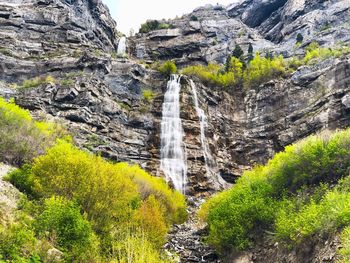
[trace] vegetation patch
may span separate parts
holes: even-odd
[[[176,64],[172,61],[168,60],[169,61],[166,61],[162,64],[158,66],[158,71],[165,76],[168,77],[172,74],[175,74],[177,72],[177,68]]]
[[[166,23],[162,23],[156,20],[151,20],[141,25],[141,27],[139,31],[139,33],[148,33],[155,30],[166,29],[170,29],[174,28],[174,26],[170,24]]]
[[[30,161],[37,156],[44,153],[46,149],[55,143],[56,138],[63,137],[66,133],[60,125],[54,123],[37,121],[33,120],[31,116],[27,110],[22,109],[15,104],[13,100],[8,102],[0,97],[0,161],[7,162],[12,164],[19,165]]]
[[[142,92],[142,96],[143,100],[149,103],[153,101],[153,100],[156,95],[154,91],[150,89],[143,89]]]
[[[9,174],[6,179],[27,196],[19,204],[19,209],[11,222],[1,215],[2,211],[0,206],[0,261],[9,262],[76,262],[138,262],[142,263],[157,262],[170,262],[160,249],[164,244],[171,225],[184,222],[187,217],[185,198],[178,192],[171,189],[162,178],[153,177],[137,166],[132,166],[126,163],[111,163],[100,157],[76,148],[69,139],[57,139],[55,125],[33,121],[29,113],[10,102],[0,100],[0,120],[7,125],[0,125],[0,131],[10,136],[26,131],[23,127],[29,127],[31,132],[11,142],[12,147],[23,142],[28,149],[34,151],[32,143],[26,143],[27,137],[35,139],[34,143],[43,143],[47,135],[50,139],[50,143],[43,146],[42,151],[35,152],[26,159],[26,164]],[[50,258],[48,250],[56,251],[57,258]],[[21,151],[18,156],[22,156],[27,151]],[[32,137],[37,133],[42,137]]]
[[[242,49],[237,45],[233,51],[232,55],[228,56],[225,66],[211,63],[208,66],[198,65],[186,67],[181,70],[181,73],[193,77],[197,77],[206,84],[227,88],[238,86],[242,86],[247,89],[256,87],[272,79],[285,76],[288,73],[303,65],[314,64],[331,57],[339,57],[350,53],[350,46],[341,46],[334,48],[322,48],[315,42],[309,45],[306,50],[305,56],[301,58],[297,57],[293,57],[287,61],[281,55],[277,57],[267,51],[265,58],[258,53],[253,56],[253,48],[250,44],[246,58]],[[302,37],[300,34],[298,37],[297,43],[301,45]]]
[[[57,80],[53,77],[49,75],[48,76],[38,77],[37,77],[30,79],[24,80],[20,88],[25,89],[35,88],[45,84],[53,84],[57,83]]]
[[[273,233],[272,238],[288,244],[295,244],[315,235],[332,233],[340,228],[350,225],[350,210],[349,206],[350,188],[350,181],[348,177],[350,169],[350,129],[339,131],[332,134],[326,133],[308,138],[286,148],[284,152],[279,153],[265,166],[259,166],[250,171],[245,172],[232,189],[228,190],[216,195],[204,204],[199,213],[200,217],[208,223],[209,229],[208,242],[221,251],[236,249],[244,249],[254,244],[256,238],[266,232]],[[336,188],[328,188],[327,184],[333,184],[343,178]]]

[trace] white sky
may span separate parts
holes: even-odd
[[[181,16],[184,14],[189,13],[194,9],[200,6],[203,6],[207,4],[218,4],[228,5],[235,2],[237,0],[169,0],[171,1],[163,0],[102,0],[109,8],[113,18],[117,21],[118,27],[117,25],[118,30],[128,35],[131,28],[132,28],[137,32],[141,23],[144,23],[148,19],[162,19],[175,18],[176,15]]]

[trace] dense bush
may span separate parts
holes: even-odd
[[[54,245],[62,251],[65,252],[65,259],[69,262],[87,262],[96,261],[96,257],[98,256],[98,242],[96,237],[89,222],[81,215],[79,207],[71,201],[67,200],[62,197],[53,197],[45,200],[43,210],[36,220],[35,225],[39,236],[48,238],[49,239],[54,237]]]
[[[171,61],[166,61],[158,67],[158,71],[162,74],[168,77],[172,74],[175,74],[177,72],[177,68],[175,63]]]
[[[165,23],[160,23],[159,21],[155,20],[151,20],[141,25],[141,27],[139,31],[139,33],[147,33],[151,31],[162,29],[166,29],[173,28],[173,25]]]
[[[154,248],[150,241],[146,239],[145,235],[142,231],[130,232],[125,231],[120,237],[120,241],[114,241],[112,250],[113,258],[115,259],[110,262],[113,263],[130,263],[128,262],[137,263],[168,263],[172,262],[164,257],[160,256],[158,251]]]
[[[286,71],[285,66],[286,68],[285,62],[282,56],[271,58],[263,58],[257,53],[255,57],[249,61],[248,65],[245,67],[241,60],[233,56],[228,58],[224,68],[216,64],[210,64],[207,66],[190,66],[181,70],[182,74],[197,77],[206,84],[226,87],[231,87],[239,85],[243,83],[245,87],[254,87],[275,77],[283,75]]]
[[[25,223],[21,222],[21,223],[8,224],[3,227],[0,224],[0,262],[40,262],[36,253],[35,254],[37,240],[36,240],[34,231]]]
[[[194,77],[197,77],[207,85],[214,85],[224,87],[244,86],[246,88],[256,87],[263,83],[275,78],[283,76],[287,73],[291,73],[299,67],[306,64],[315,63],[330,57],[339,57],[350,52],[350,46],[339,46],[335,48],[322,48],[316,43],[312,43],[307,47],[305,57],[293,57],[287,61],[285,61],[282,55],[275,57],[272,53],[268,52],[264,58],[258,52],[253,57],[253,46],[249,44],[248,55],[244,60],[244,55],[242,50],[238,45],[230,56],[229,55],[224,66],[216,64],[210,64],[206,66],[200,65],[191,66],[183,68],[181,72],[186,75]]]
[[[34,121],[28,111],[22,109],[16,105],[13,101],[7,102],[2,98],[0,96],[0,161],[2,161],[14,164],[21,164],[30,160],[34,157],[45,152],[45,149],[53,144],[57,137],[62,137],[65,133],[63,129],[57,124]]]
[[[340,254],[340,259],[337,261],[340,263],[348,263],[350,260],[350,226],[348,226],[342,231],[341,236],[341,246],[339,250],[338,251],[339,256]]]
[[[224,72],[220,66],[216,64],[210,64],[207,66],[200,65],[196,66],[190,66],[183,69],[182,69],[181,73],[190,76],[194,77],[198,77],[204,84],[211,85],[215,85],[219,86],[226,87],[232,86],[236,84],[234,73],[230,72]]]
[[[36,158],[31,166],[27,166],[10,174],[9,180],[19,188],[36,197],[42,197],[49,198],[53,196],[59,196],[49,200],[45,207],[44,217],[39,217],[38,223],[44,227],[43,231],[50,233],[55,230],[57,237],[62,237],[62,243],[58,239],[58,245],[69,251],[70,257],[80,257],[78,253],[83,251],[82,247],[89,247],[91,235],[85,236],[79,236],[83,232],[75,232],[83,229],[86,235],[90,231],[84,218],[78,216],[78,210],[71,202],[59,197],[64,197],[76,202],[82,209],[100,240],[102,252],[108,254],[121,233],[130,230],[132,234],[135,229],[141,229],[147,240],[151,241],[154,249],[161,247],[165,240],[165,236],[171,224],[183,222],[186,218],[186,210],[185,199],[181,194],[170,189],[163,179],[152,177],[137,166],[130,166],[125,163],[114,164],[106,161],[99,157],[80,150],[65,141],[59,140],[55,146],[49,149],[45,155]],[[68,232],[60,225],[64,220],[73,223]],[[68,236],[72,234],[77,235],[76,239]],[[94,251],[91,247],[96,243],[91,243],[90,251]],[[74,245],[75,239],[79,243]],[[78,252],[74,252],[76,246]],[[68,247],[69,243],[73,247]]]
[[[279,76],[283,76],[286,71],[286,67],[285,62],[282,56],[275,57],[271,58],[267,58],[261,57],[258,52],[253,59],[249,63],[244,73],[244,83],[245,87],[253,87],[258,86],[263,83],[271,79]]]
[[[152,102],[156,94],[155,93],[155,92],[150,89],[143,89],[142,92],[142,97],[145,101],[149,103],[150,102]]]
[[[346,226],[350,224],[350,192],[342,192],[335,190],[327,193],[319,203],[313,200],[310,202],[300,207],[297,207],[294,200],[284,203],[285,206],[277,214],[276,223],[276,235],[280,240],[291,241],[298,243],[309,237],[311,237],[316,234],[323,234],[332,233],[338,229],[338,228]]]
[[[350,129],[332,134],[326,133],[316,136],[312,136],[296,144],[286,147],[285,151],[277,154],[266,166],[256,167],[251,171],[245,172],[232,189],[219,194],[211,199],[201,208],[200,215],[209,224],[209,234],[208,241],[214,245],[220,250],[236,248],[245,248],[254,241],[254,236],[259,236],[262,230],[274,231],[273,227],[276,221],[276,237],[282,239],[292,239],[296,236],[308,236],[313,234],[329,225],[329,229],[347,224],[347,213],[348,194],[338,190],[326,194],[320,203],[311,200],[300,206],[291,206],[297,202],[288,200],[298,195],[298,191],[305,186],[316,186],[323,182],[334,182],[345,176],[349,175],[350,167]],[[339,197],[339,204],[334,203]],[[335,209],[340,209],[336,213]]]
[[[324,60],[331,57],[339,57],[345,54],[346,54],[350,53],[350,47],[348,46],[340,46],[332,48],[329,47],[327,48],[320,47],[318,43],[316,42],[312,42],[306,49],[306,53],[303,59],[303,63],[306,64],[310,64],[315,63],[321,60]]]

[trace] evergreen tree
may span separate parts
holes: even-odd
[[[253,47],[251,43],[249,43],[248,50],[248,54],[252,54],[253,52]]]
[[[249,63],[252,59],[253,60],[254,57],[253,52],[253,47],[251,43],[249,43],[248,50],[247,62]]]
[[[225,72],[228,72],[230,68],[230,63],[232,56],[230,55],[228,55],[226,59],[225,68]]]
[[[297,42],[295,43],[299,44],[297,43],[301,44],[303,41],[303,37],[301,33],[298,33],[296,38]]]
[[[237,57],[235,58],[241,59],[244,53],[241,47],[237,44],[235,47],[235,48],[232,52],[232,56]]]

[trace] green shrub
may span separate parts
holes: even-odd
[[[149,103],[152,102],[156,94],[150,89],[143,89],[142,92],[142,96],[145,101]]]
[[[4,262],[41,262],[34,260],[37,259],[36,251],[36,247],[37,241],[33,230],[29,226],[24,223],[13,223],[2,228],[0,224],[0,261],[4,260]]]
[[[338,251],[339,256],[340,254],[340,259],[336,262],[341,263],[346,263],[350,262],[350,226],[348,226],[342,231],[341,236],[341,246],[339,250]]]
[[[253,59],[249,63],[244,73],[244,86],[248,88],[258,86],[263,83],[271,79],[279,76],[283,76],[286,71],[286,67],[285,62],[282,56],[271,58],[262,58],[258,52]]]
[[[268,184],[267,180],[263,174],[258,173],[257,169],[252,172],[247,172],[239,179],[234,187],[230,190],[219,194],[208,201],[201,210],[200,214],[204,220],[208,223],[209,229],[209,233],[208,242],[213,245],[221,252],[235,248],[239,249],[243,249],[249,246],[252,242],[251,235],[256,231],[258,232],[259,228],[263,228],[272,223],[274,219],[275,201],[270,197],[273,191],[272,186]]]
[[[94,260],[98,254],[98,242],[89,222],[80,214],[79,207],[71,201],[67,200],[62,197],[52,197],[45,200],[43,211],[38,217],[35,223],[37,231],[41,237],[45,237],[48,239],[54,240],[55,246],[65,253],[65,258],[69,261],[90,262]]]
[[[151,20],[141,25],[141,27],[139,31],[139,33],[147,33],[151,31],[162,29],[165,29],[174,28],[173,25],[165,23],[160,23],[159,21],[155,20]]]
[[[335,182],[345,176],[349,175],[350,167],[350,129],[333,133],[326,133],[308,138],[286,148],[284,152],[278,153],[266,166],[256,167],[251,171],[245,172],[232,189],[225,191],[210,199],[201,209],[199,215],[208,223],[209,229],[208,241],[221,251],[234,248],[242,249],[254,242],[254,237],[262,234],[261,230],[272,231],[275,224],[278,239],[293,239],[297,236],[309,236],[323,229],[327,231],[347,224],[349,216],[348,211],[348,193],[343,191],[347,186],[350,190],[350,182],[343,180],[340,188],[327,194],[322,198],[315,194],[315,198],[295,207],[295,199],[289,202],[290,197],[298,196],[298,191],[304,187],[316,186],[323,182]],[[339,204],[335,203],[339,198]]]
[[[303,37],[301,33],[298,33],[296,38],[296,42],[297,44],[301,44],[303,41]]]
[[[23,82],[21,88],[27,89],[31,88],[35,88],[41,85],[48,84],[54,84],[57,82],[55,78],[49,75],[48,76],[42,77],[36,77],[32,79],[28,79]]]
[[[316,234],[323,234],[335,232],[339,227],[343,227],[350,224],[350,193],[343,193],[335,190],[333,191],[329,191],[319,203],[312,200],[311,202],[301,207],[299,210],[293,207],[293,203],[290,203],[288,209],[284,207],[278,214],[276,220],[276,237],[282,240],[295,242],[299,243],[305,239]]]
[[[282,56],[271,58],[261,58],[258,52],[255,57],[250,60],[246,68],[244,70],[244,65],[240,59],[234,56],[233,57],[229,56],[226,63],[225,68],[215,64],[210,64],[207,66],[190,66],[182,69],[182,74],[197,77],[206,84],[211,85],[215,85],[225,87],[231,87],[239,85],[243,83],[245,87],[255,87],[269,80],[278,76],[283,76],[286,71],[286,64]],[[236,55],[242,54],[238,50]]]
[[[182,69],[181,73],[190,76],[194,77],[198,77],[201,81],[208,85],[215,85],[223,87],[227,87],[232,86],[236,84],[236,81],[235,76],[233,72],[224,72],[220,66],[216,64],[209,64],[208,66],[204,66],[200,65],[196,66],[190,66],[183,69]]]
[[[154,248],[150,241],[146,239],[144,233],[141,231],[134,231],[130,232],[126,231],[119,236],[120,240],[113,242],[112,251],[113,261],[112,259],[111,263],[126,263],[130,262],[141,263],[171,263],[171,261],[161,256],[159,252]]]
[[[158,67],[158,71],[162,74],[168,77],[172,74],[175,74],[177,72],[177,68],[175,63],[171,61],[167,61],[165,62],[161,65]]]
[[[8,102],[0,97],[0,161],[5,161],[14,164],[21,164],[29,161],[36,156],[44,153],[46,148],[53,145],[57,137],[62,137],[65,135],[65,131],[58,124],[34,121],[28,111],[20,108],[12,101]]]
[[[30,170],[23,169],[17,172],[16,176],[11,176],[11,180],[16,185],[20,185],[24,188],[29,188],[28,192],[35,193],[32,195],[46,197],[57,196],[66,197],[70,200],[75,200],[86,214],[94,229],[101,239],[102,251],[108,251],[117,233],[122,231],[132,223],[136,227],[143,227],[147,237],[155,242],[159,246],[164,241],[165,235],[171,223],[182,223],[186,218],[186,210],[185,199],[181,194],[170,189],[162,178],[154,178],[137,166],[130,166],[126,163],[112,164],[99,157],[80,150],[67,142],[59,140],[56,145],[48,150],[46,154],[35,159]],[[160,215],[158,220],[150,220],[147,215]],[[151,202],[152,196],[157,197],[157,205]],[[140,211],[145,211],[142,217]],[[22,177],[17,173],[23,172]],[[147,227],[143,222],[147,222]]]
[[[198,17],[194,15],[191,15],[190,20],[191,21],[198,21]]]

